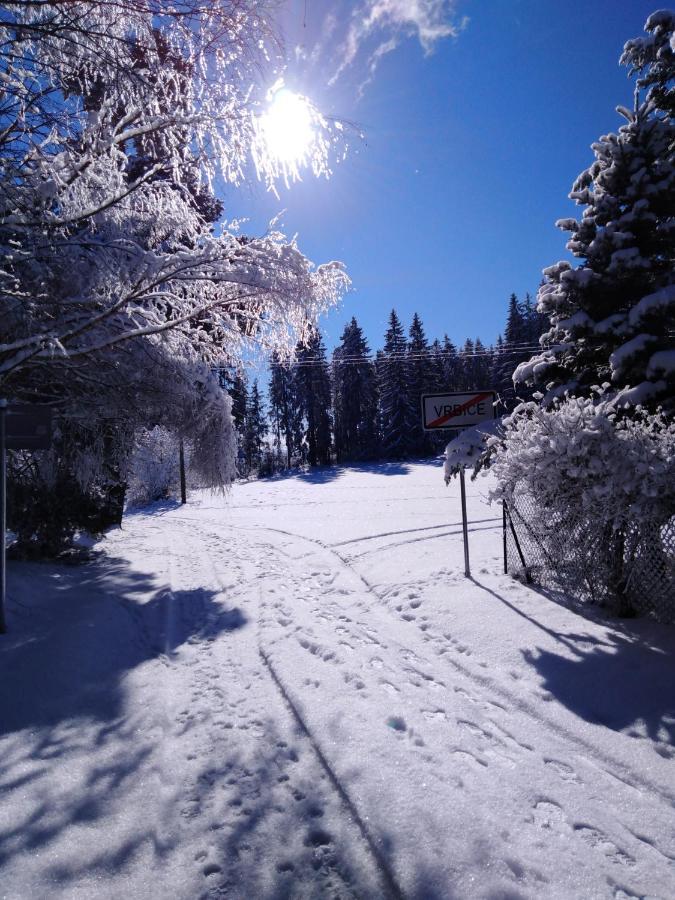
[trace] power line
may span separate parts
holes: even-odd
[[[549,349],[538,344],[511,344],[493,348],[487,348],[478,351],[456,350],[433,350],[413,352],[406,351],[385,354],[381,351],[374,355],[344,356],[334,351],[333,358],[313,359],[292,359],[286,362],[269,362],[269,368],[283,368],[287,369],[310,366],[323,365],[334,367],[345,365],[398,361],[406,362],[411,361],[430,361],[487,359],[491,358],[534,353]]]

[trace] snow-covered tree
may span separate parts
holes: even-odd
[[[335,451],[338,461],[375,458],[377,452],[377,387],[374,367],[370,358],[370,350],[361,328],[353,317],[343,331],[340,344],[333,353],[333,398]]]
[[[148,431],[141,432],[137,435],[135,448],[130,463],[130,472],[125,500],[131,506],[142,506],[155,501],[163,500],[169,497],[172,489],[177,485],[179,478],[179,446],[175,436],[162,427],[156,427]]]
[[[442,346],[443,356],[443,390],[455,391],[459,389],[460,375],[460,361],[457,355],[457,351],[456,346],[445,333]]]
[[[376,367],[380,405],[380,429],[382,451],[386,457],[405,458],[413,452],[410,430],[412,412],[410,406],[407,375],[407,343],[404,330],[396,311],[392,310],[389,319],[389,326],[385,334],[384,348],[377,355]]]
[[[251,388],[246,407],[244,434],[244,450],[248,470],[259,468],[262,457],[264,440],[267,434],[268,429],[257,379],[255,379]]]
[[[329,464],[332,437],[331,400],[331,382],[325,347],[320,331],[316,327],[310,326],[307,337],[296,349],[296,362],[294,377],[296,399],[304,424],[304,440],[307,451],[307,460],[311,466]]]
[[[254,172],[268,185],[297,176],[297,164],[280,161],[268,146],[264,122],[268,88],[263,73],[274,52],[275,37],[267,5],[256,0],[183,0],[173,5],[147,1],[10,2],[0,11],[0,304],[0,394],[15,400],[42,400],[54,404],[59,415],[60,469],[80,479],[113,478],[124,495],[124,474],[136,430],[162,425],[193,441],[192,465],[200,467],[203,484],[224,485],[234,470],[226,457],[232,450],[229,402],[220,389],[214,366],[236,366],[249,345],[291,347],[299,331],[338,298],[347,282],[341,266],[331,263],[317,268],[273,225],[263,237],[242,236],[235,221],[214,226],[223,204],[214,196],[214,184],[236,185]],[[314,135],[303,161],[317,174],[326,174],[333,133],[329,124],[308,101],[306,107]],[[85,414],[91,434],[80,441]]]
[[[409,429],[412,452],[423,456],[431,451],[431,441],[429,437],[424,431],[422,425],[421,398],[423,394],[429,392],[432,383],[430,351],[429,346],[420,317],[415,311],[409,331],[409,338],[407,348],[407,371],[409,418]]]
[[[581,219],[560,219],[557,226],[572,234],[567,247],[581,263],[575,267],[565,260],[545,269],[545,281],[538,293],[538,309],[550,318],[551,329],[542,337],[548,349],[518,367],[513,378],[545,387],[545,404],[564,394],[589,396],[592,386],[610,382],[616,393],[616,404],[629,408],[643,403],[652,408],[662,404],[672,411],[675,403],[675,352],[672,348],[675,325],[675,282],[672,274],[675,251],[675,124],[673,120],[675,65],[675,13],[663,10],[650,16],[645,27],[647,36],[627,42],[621,60],[637,78],[634,109],[618,108],[626,123],[592,145],[596,161],[578,177],[570,196],[584,209]]]
[[[283,359],[277,351],[273,351],[270,360],[269,407],[269,415],[272,427],[274,445],[281,454],[283,445],[285,449],[286,465],[290,468],[294,454],[299,450],[302,438],[301,427],[301,417],[297,402],[293,370],[289,362]]]
[[[7,3],[2,21],[3,127],[0,139],[3,190],[0,195],[3,311],[0,351],[0,375],[4,382],[28,366],[62,365],[95,355],[130,337],[163,334],[178,352],[219,357],[223,343],[235,354],[247,333],[259,327],[270,337],[312,318],[338,295],[345,277],[334,264],[316,270],[276,229],[259,239],[243,241],[230,227],[216,235],[194,202],[194,193],[217,174],[232,184],[241,180],[252,161],[269,184],[280,174],[278,161],[265,150],[259,124],[262,100],[253,73],[268,35],[265,12],[260,3],[218,0],[207,5],[187,0],[170,9],[142,0],[69,4],[47,1],[39,4]],[[326,140],[318,136],[312,159],[317,171],[326,171]],[[319,135],[326,127],[314,110]],[[154,164],[138,166],[141,156]]]

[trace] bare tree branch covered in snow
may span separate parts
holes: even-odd
[[[216,236],[199,203],[216,177],[238,184],[250,162],[269,185],[281,174],[278,161],[266,151],[258,124],[263,95],[256,98],[255,71],[271,32],[258,3],[154,4],[140,1],[124,3],[9,3],[0,24],[3,42],[0,97],[2,173],[0,238],[4,261],[1,274],[4,312],[0,349],[0,376],[4,378],[30,364],[76,358],[101,351],[123,340],[176,330],[179,341],[213,357],[224,343],[236,354],[243,337],[255,333],[272,341],[291,333],[337,299],[346,282],[337,263],[315,269],[277,230],[255,240],[243,240],[230,228]],[[327,172],[329,140],[325,122],[319,120],[311,161],[315,173]]]
[[[265,77],[279,51],[267,5],[251,0],[85,2],[8,2],[0,12],[0,294],[0,386],[12,398],[48,400],[74,420],[123,421],[132,429],[162,425],[193,438],[193,464],[201,467],[208,484],[224,484],[231,478],[233,445],[229,403],[211,370],[216,365],[232,365],[251,347],[292,347],[310,322],[339,298],[349,283],[340,263],[315,266],[274,225],[261,237],[242,236],[236,222],[217,224],[224,210],[214,191],[255,175],[269,187],[299,176],[298,161],[281,159],[270,151],[262,121],[269,94]],[[307,102],[311,140],[301,160],[316,175],[328,175],[330,151],[344,140],[339,123],[330,124]],[[125,451],[118,448],[114,470],[121,479]],[[97,442],[93,435],[83,442],[90,457]]]

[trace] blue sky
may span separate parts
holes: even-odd
[[[591,142],[622,123],[614,107],[632,104],[632,83],[618,61],[624,41],[641,33],[646,17],[659,6],[640,0],[590,0],[584,3],[559,0],[466,0],[450,4],[441,0],[366,0],[355,2],[288,1],[280,13],[290,64],[286,74],[286,85],[311,97],[324,112],[355,122],[365,135],[327,182],[309,177],[272,197],[256,184],[248,186],[241,197],[251,231],[263,231],[270,218],[283,208],[286,233],[298,233],[300,247],[316,263],[338,258],[346,264],[354,286],[340,307],[321,321],[329,350],[337,343],[345,323],[355,314],[374,350],[381,346],[389,310],[395,306],[406,327],[417,310],[431,339],[447,332],[457,344],[470,335],[491,344],[503,329],[509,293],[536,292],[542,268],[565,256],[565,235],[553,227],[556,219],[576,213],[567,195],[576,176],[592,162]],[[370,10],[390,7],[395,11],[379,30],[359,27]],[[408,8],[426,30],[420,36],[411,21],[400,23]],[[432,42],[430,25],[456,33]],[[369,67],[379,48],[387,49],[369,80]]]

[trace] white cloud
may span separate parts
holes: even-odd
[[[395,50],[404,38],[415,37],[426,53],[432,52],[438,42],[449,37],[455,37],[469,24],[466,16],[458,21],[455,12],[455,0],[363,0],[352,14],[347,33],[339,49],[339,64],[329,83],[334,84],[341,75],[355,64],[359,56],[364,55],[370,81],[382,57]]]

